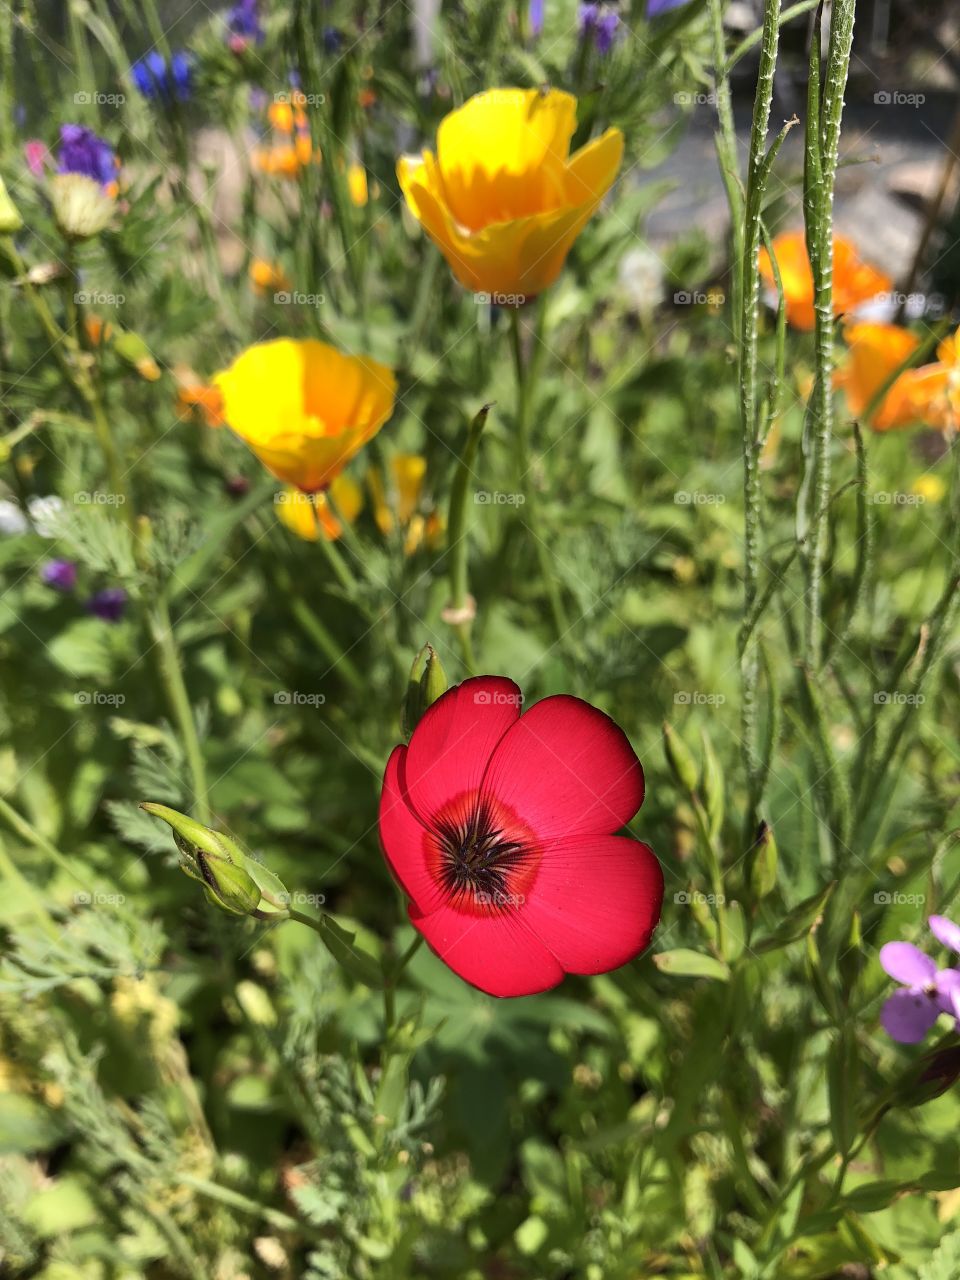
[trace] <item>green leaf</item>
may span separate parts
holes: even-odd
[[[723,962],[709,955],[688,949],[677,949],[653,955],[653,963],[663,972],[672,976],[705,977],[725,981],[729,979],[729,969]]]
[[[756,942],[753,949],[761,953],[782,948],[801,938],[817,924],[827,903],[836,887],[837,882],[833,881],[816,894],[806,899],[788,913],[774,933]]]

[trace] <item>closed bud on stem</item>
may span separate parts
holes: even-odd
[[[683,741],[667,722],[663,724],[663,737],[665,754],[668,765],[678,782],[691,794],[697,791],[699,772],[693,756]]]
[[[411,669],[402,711],[401,724],[404,737],[408,739],[426,711],[448,689],[448,680],[440,659],[432,645],[427,643],[417,655]]]
[[[7,235],[13,235],[20,231],[24,224],[20,214],[10,197],[1,176],[0,179],[0,234]]]
[[[140,808],[164,821],[171,827],[184,873],[203,884],[208,899],[217,906],[233,914],[265,918],[286,912],[289,895],[277,877],[245,852],[236,841],[167,806],[151,802],[142,802]]]
[[[766,821],[761,821],[758,827],[756,838],[749,861],[749,880],[754,900],[759,901],[770,894],[776,886],[778,866],[778,850],[772,829]]]

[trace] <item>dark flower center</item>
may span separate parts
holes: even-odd
[[[432,869],[450,904],[470,913],[507,910],[522,906],[527,888],[533,879],[539,859],[539,851],[532,832],[511,812],[489,797],[464,798],[448,807],[434,818],[432,837],[433,850]]]

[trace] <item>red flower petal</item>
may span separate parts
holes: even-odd
[[[495,745],[520,714],[522,696],[516,684],[504,677],[482,676],[469,679],[449,690],[429,708],[411,737],[404,768],[407,797],[420,818],[427,823],[438,810],[461,793],[477,791]]]
[[[507,911],[487,916],[469,916],[443,905],[428,915],[421,915],[411,906],[409,913],[411,921],[437,956],[463,979],[486,993],[503,998],[535,994],[554,987],[563,979],[564,972],[557,960],[523,925],[516,912]]]
[[[511,727],[494,752],[483,780],[483,790],[507,804],[545,840],[573,835],[606,835],[618,830],[638,811],[644,797],[643,769],[625,734],[613,720],[583,700],[567,695],[557,695],[538,702]]]
[[[663,873],[655,856],[647,844],[623,837],[597,836],[552,842],[544,847],[536,879],[524,904],[519,909],[525,926],[552,952],[567,973],[596,974],[616,969],[636,957],[648,944],[660,917],[663,894]]]
[[[425,842],[428,836],[427,830],[420,822],[405,799],[402,775],[408,748],[401,745],[395,748],[388,761],[385,772],[379,812],[379,828],[383,852],[396,879],[404,891],[423,912],[431,910],[442,902],[442,892],[427,868]]]

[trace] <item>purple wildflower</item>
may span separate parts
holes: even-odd
[[[77,567],[74,562],[63,559],[47,561],[41,568],[41,579],[47,585],[61,592],[68,593],[74,589],[77,579]]]
[[[530,0],[528,11],[529,30],[532,36],[537,37],[542,33],[544,22],[544,10],[545,0]]]
[[[61,174],[79,174],[97,181],[103,188],[116,181],[116,162],[114,152],[108,144],[90,129],[85,126],[74,124],[61,125],[57,171]]]
[[[96,593],[87,601],[86,606],[90,613],[106,622],[115,623],[121,620],[125,611],[127,602],[127,594],[124,589],[117,587],[103,589]]]
[[[579,27],[581,38],[592,39],[599,53],[605,55],[610,52],[618,31],[620,20],[617,13],[602,3],[582,3],[579,10]]]
[[[891,1037],[901,1043],[919,1043],[943,1012],[957,1015],[956,999],[960,996],[960,971],[952,969],[938,970],[934,961],[909,942],[891,942],[880,949],[880,963],[887,974],[903,985],[904,989],[893,993],[886,1001],[880,1015],[881,1024]]]
[[[227,20],[228,29],[232,37],[238,37],[245,41],[260,43],[264,37],[264,32],[260,22],[258,0],[237,0],[228,13]]]
[[[169,65],[159,50],[154,50],[131,66],[131,76],[139,92],[147,99],[159,99],[165,102],[188,100],[191,90],[191,65],[187,55],[179,51],[172,53]]]
[[[647,18],[653,18],[659,16],[676,8],[687,2],[687,0],[647,0]]]
[[[960,953],[960,926],[944,916],[935,915],[928,918],[929,927],[937,940],[950,949]]]

